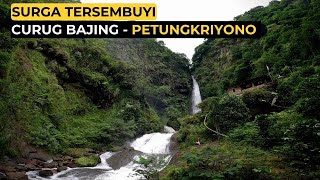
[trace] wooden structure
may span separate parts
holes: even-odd
[[[261,76],[254,78],[250,79],[238,85],[234,86],[228,88],[227,91],[230,94],[241,95],[245,92],[248,92],[253,90],[262,88],[270,85],[271,83],[272,85],[272,80],[269,75],[263,75],[265,76]]]

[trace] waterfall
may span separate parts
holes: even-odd
[[[197,106],[202,102],[199,86],[197,82],[193,76],[192,77],[193,83],[192,98],[192,114],[195,114],[201,111],[201,109]]]
[[[147,134],[135,140],[131,145],[134,149],[140,151],[144,153],[155,154],[169,154],[169,145],[170,139],[173,133],[169,133],[165,134],[161,133],[153,133],[151,134]]]
[[[164,126],[165,133],[156,133],[146,134],[138,138],[129,144],[133,148],[117,152],[107,152],[100,155],[101,163],[95,167],[71,168],[65,171],[60,172],[52,176],[47,178],[43,178],[39,176],[38,171],[31,171],[27,172],[28,178],[31,180],[96,180],[114,180],[118,179],[125,180],[135,180],[144,179],[141,175],[137,174],[135,170],[139,167],[141,170],[140,164],[137,163],[141,157],[147,158],[150,157],[156,157],[159,162],[165,162],[161,166],[157,166],[158,171],[159,171],[166,167],[169,163],[172,157],[170,149],[171,138],[175,131],[172,127]]]

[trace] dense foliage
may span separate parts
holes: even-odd
[[[52,152],[60,152],[68,148],[110,148],[115,145],[120,145],[127,140],[145,133],[162,130],[163,125],[168,122],[177,124],[177,117],[188,113],[188,96],[190,89],[189,63],[185,56],[174,53],[164,46],[162,42],[158,42],[154,39],[137,39],[133,42],[123,42],[131,48],[120,46],[122,51],[128,52],[132,49],[137,50],[142,46],[143,50],[136,59],[130,58],[130,54],[126,61],[115,57],[119,52],[108,49],[115,42],[104,39],[11,39],[8,25],[10,5],[13,1],[6,1],[0,5],[1,26],[0,38],[0,155],[19,156],[19,150],[23,150],[26,145],[31,144]],[[85,164],[89,159],[79,159],[79,164]],[[141,69],[142,63],[148,66]]]

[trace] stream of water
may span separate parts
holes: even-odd
[[[101,163],[95,167],[74,168],[70,168],[67,170],[56,174],[48,178],[44,178],[39,176],[37,171],[26,172],[30,180],[49,180],[47,179],[56,180],[129,180],[144,179],[142,175],[138,174],[135,170],[142,167],[137,162],[140,157],[156,156],[160,160],[164,162],[162,166],[158,167],[159,171],[163,169],[170,161],[172,157],[170,150],[170,144],[171,136],[176,132],[170,127],[164,126],[164,133],[156,133],[146,134],[130,143],[130,146],[133,148],[126,151],[118,152],[107,152],[101,155],[100,154]]]

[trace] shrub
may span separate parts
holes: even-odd
[[[249,111],[245,104],[244,103],[239,97],[231,95],[226,95],[219,99],[213,99],[209,100],[208,106],[210,106],[205,109],[208,109],[208,125],[214,129],[220,129],[223,133],[227,132],[233,128],[248,121],[249,117]]]
[[[261,146],[261,145],[263,142],[262,138],[259,133],[259,128],[256,123],[257,122],[249,122],[247,123],[246,123],[242,126],[236,128],[232,130],[231,131],[228,135],[230,139],[234,142],[238,142],[242,144],[252,145],[257,146]]]
[[[303,114],[304,116],[314,118],[319,118],[320,116],[320,110],[319,112],[320,106],[320,85],[319,80],[320,82],[320,76],[318,75],[314,75],[314,76],[307,78],[303,81],[301,82],[297,88],[293,93],[293,96],[298,100],[295,105],[295,109],[299,112]]]
[[[268,116],[260,116],[256,118],[259,126],[261,136],[264,141],[264,147],[269,149],[273,148],[277,152],[281,153],[289,161],[292,166],[301,168],[304,171],[309,173],[316,172],[317,167],[319,167],[320,157],[320,153],[319,149],[320,145],[318,139],[320,135],[320,124],[319,120],[313,119],[309,119],[304,117],[300,114],[293,112],[283,112],[279,113],[275,113]]]

